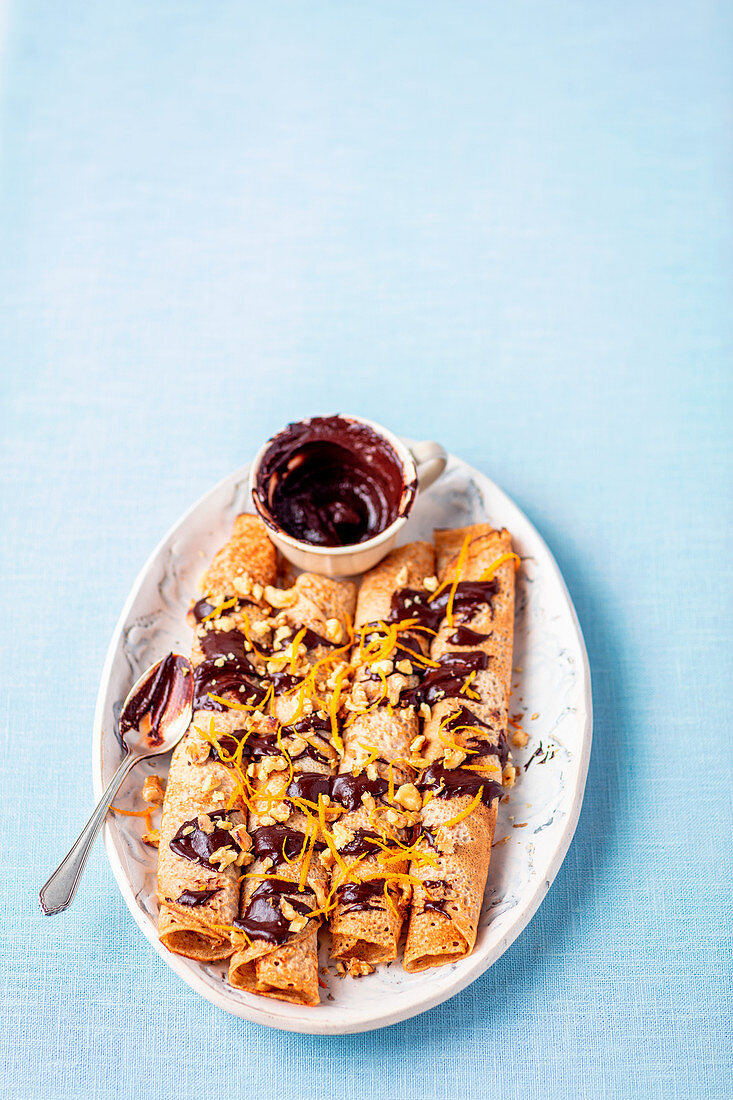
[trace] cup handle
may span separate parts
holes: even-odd
[[[423,491],[430,487],[442,474],[447,464],[447,453],[441,445],[433,441],[422,441],[414,444],[409,448],[416,465],[418,478],[418,490]]]

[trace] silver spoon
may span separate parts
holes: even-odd
[[[181,739],[191,721],[193,696],[193,669],[187,658],[172,653],[147,669],[134,685],[126,699],[120,715],[119,732],[126,754],[85,827],[68,853],[40,891],[40,901],[44,914],[51,915],[63,911],[71,904],[91,849],[116,794],[131,769],[142,760],[170,752]]]

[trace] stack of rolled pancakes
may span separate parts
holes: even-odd
[[[193,605],[195,694],[193,722],[172,758],[161,823],[158,874],[161,940],[171,951],[206,962],[228,959],[232,986],[309,1006],[319,1003],[318,927],[328,920],[337,967],[357,976],[395,957],[406,920],[405,970],[420,970],[465,957],[474,948],[503,778],[509,779],[507,728],[512,653],[515,561],[509,534],[484,525],[435,533],[435,546],[421,541],[395,550],[356,585],[306,573],[277,588],[279,563],[260,519],[240,515],[230,541],[217,554],[202,581],[202,597]]]

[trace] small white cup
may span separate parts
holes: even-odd
[[[302,570],[329,576],[349,576],[364,572],[378,563],[395,545],[398,535],[408,518],[418,491],[427,489],[444,471],[447,461],[447,455],[443,447],[432,441],[415,442],[409,447],[386,428],[368,419],[354,416],[341,416],[342,419],[366,425],[390,444],[402,466],[403,484],[403,495],[398,517],[383,531],[366,541],[348,546],[319,546],[297,539],[285,532],[276,521],[256,491],[258,473],[264,457],[278,433],[265,443],[258,452],[251,466],[249,484],[254,506],[268,528],[271,539],[287,559]]]

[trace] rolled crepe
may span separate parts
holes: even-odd
[[[338,754],[332,742],[335,715],[328,713],[340,665],[346,666],[349,633],[355,603],[356,585],[302,573],[290,590],[268,593],[276,612],[273,625],[274,650],[267,666],[276,690],[271,709],[279,727],[270,751],[252,768],[255,793],[250,800],[249,828],[256,860],[247,870],[242,893],[241,911],[235,923],[242,935],[233,934],[236,947],[229,966],[229,981],[234,987],[295,1003],[314,1005],[319,1003],[317,934],[321,919],[308,914],[324,907],[331,874],[321,855],[325,846],[319,828],[319,810],[323,817]]]
[[[409,856],[398,858],[407,838],[406,826],[413,823],[409,805],[398,802],[390,811],[388,799],[390,787],[412,804],[412,812],[420,808],[419,794],[412,784],[415,774],[410,765],[411,744],[419,733],[419,720],[414,707],[400,707],[401,694],[417,685],[420,660],[429,647],[430,636],[424,631],[399,631],[395,645],[376,662],[383,675],[374,672],[374,662],[364,663],[357,672],[349,703],[352,711],[343,728],[345,751],[340,767],[343,779],[340,785],[347,812],[334,827],[334,837],[340,858],[333,868],[331,884],[337,902],[330,919],[333,958],[344,962],[352,974],[367,972],[374,964],[395,959],[410,890],[389,875],[403,875],[409,870]],[[432,576],[435,566],[433,546],[418,541],[394,551],[364,577],[358,599],[355,624],[358,639],[352,652],[352,663],[358,663],[365,642],[385,637],[390,624],[411,620],[412,592],[426,600],[425,578]],[[339,783],[334,789],[334,800],[339,801]]]
[[[202,581],[203,597],[193,607],[190,617],[197,630],[191,658],[195,667],[195,708],[191,726],[173,754],[162,812],[158,858],[159,938],[172,951],[204,962],[228,957],[233,949],[228,929],[238,914],[242,852],[247,849],[246,810],[238,774],[212,751],[211,740],[232,737],[241,725],[241,713],[216,702],[209,694],[240,700],[262,692],[258,674],[249,659],[244,625],[265,617],[270,611],[262,599],[262,589],[276,577],[276,554],[259,518],[243,515],[236,518],[232,538],[216,555]]]
[[[512,659],[514,604],[514,560],[509,532],[479,525],[463,529],[435,532],[439,581],[458,580],[459,584],[438,590],[433,606],[446,608],[429,653],[441,666],[427,674],[414,697],[425,714],[424,770],[420,784],[429,800],[422,808],[420,845],[438,861],[434,868],[414,861],[409,874],[421,884],[415,886],[404,958],[405,970],[412,972],[458,960],[473,951],[488,871],[501,787],[502,768],[507,756],[507,721]]]

